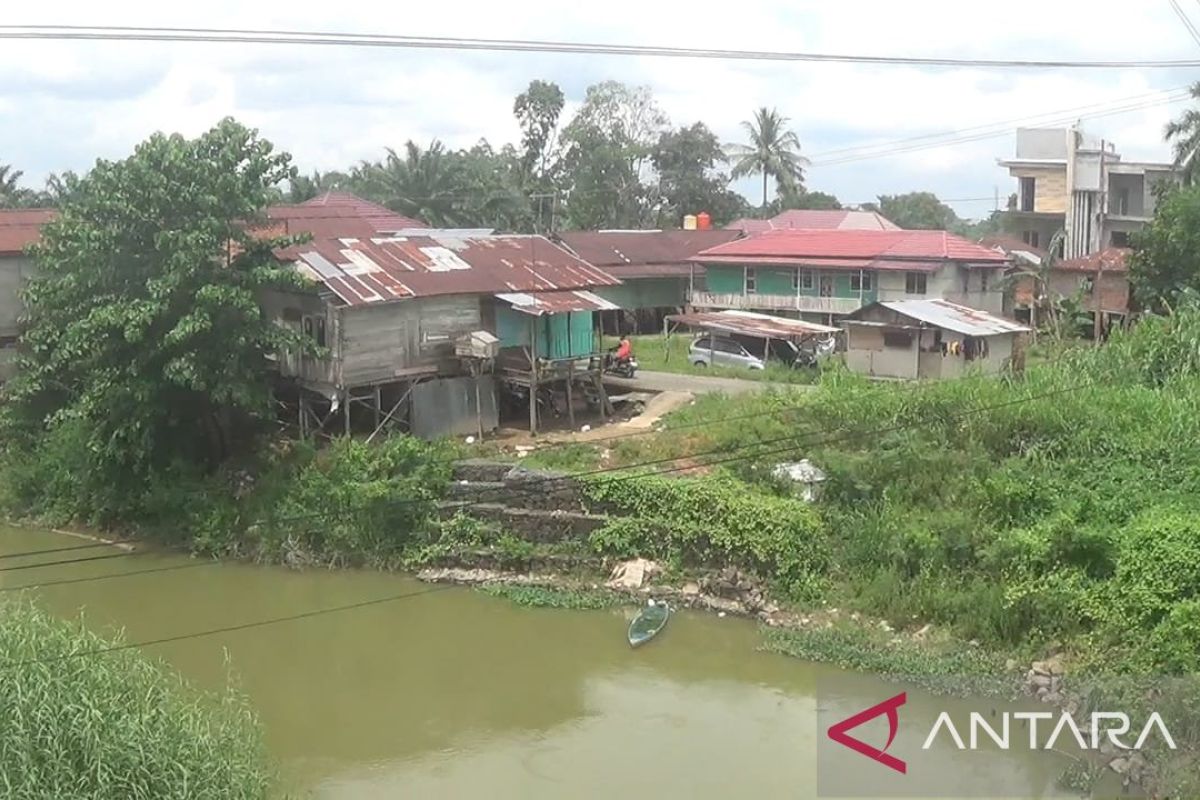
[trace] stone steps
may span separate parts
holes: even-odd
[[[448,500],[439,505],[444,516],[449,517],[461,510],[480,521],[496,524],[504,530],[510,531],[531,542],[538,543],[553,543],[576,540],[586,540],[591,533],[608,522],[608,518],[604,516],[572,511],[518,508],[499,503],[472,503],[465,505]]]

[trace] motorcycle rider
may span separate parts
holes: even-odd
[[[632,345],[627,335],[623,335],[615,352],[615,359],[617,363],[621,363],[629,361],[632,355]]]

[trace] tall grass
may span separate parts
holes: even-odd
[[[267,797],[270,784],[255,716],[235,694],[200,695],[133,650],[73,658],[64,657],[108,646],[112,643],[73,624],[57,620],[23,601],[0,604],[0,650],[7,665],[0,680],[0,795],[11,800],[236,800]]]

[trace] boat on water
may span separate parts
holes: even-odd
[[[657,603],[651,599],[648,604],[638,613],[629,626],[627,637],[631,647],[637,647],[649,641],[661,632],[665,626],[670,615],[670,610],[666,603],[662,602]]]

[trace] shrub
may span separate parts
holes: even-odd
[[[60,621],[24,602],[7,602],[0,606],[0,649],[8,663],[22,665],[8,670],[0,686],[0,777],[4,797],[15,800],[126,800],[132,798],[215,800],[266,798],[270,784],[256,719],[242,699],[229,693],[218,696],[199,695],[133,650],[71,658],[72,654],[108,647],[114,644],[73,624]]]

